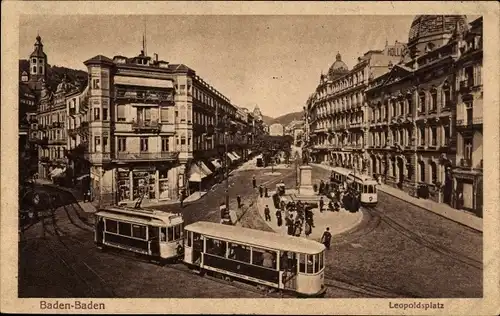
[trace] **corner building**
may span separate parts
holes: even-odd
[[[235,120],[237,110],[228,99],[196,75],[195,71],[182,64],[171,64],[158,58],[156,54],[154,59],[141,52],[138,56],[131,58],[116,56],[112,59],[99,55],[84,62],[88,69],[89,78],[88,103],[90,118],[88,122],[88,142],[87,157],[91,165],[90,175],[93,198],[101,204],[108,204],[134,201],[145,192],[145,198],[154,201],[179,199],[181,193],[188,195],[221,168],[219,147],[224,143],[223,130],[218,128],[220,118],[225,117],[229,120]],[[227,139],[230,149],[237,145],[238,138],[232,135]]]
[[[458,109],[463,108],[462,114],[466,112],[466,105],[457,107],[458,102],[462,103],[459,92],[461,81],[456,71],[475,81],[468,86],[475,91],[480,90],[477,79],[482,69],[477,56],[463,64],[474,64],[470,78],[459,66],[464,58],[461,54],[462,37],[469,32],[466,16],[416,16],[410,28],[407,48],[400,62],[392,67],[390,72],[371,81],[366,91],[366,95],[369,102],[369,137],[368,144],[369,166],[368,170],[371,175],[379,176],[388,184],[414,194],[419,186],[426,185],[430,192],[429,198],[437,202],[442,202],[455,206],[457,197],[457,180],[453,180],[454,175],[461,173],[454,171],[461,166],[457,161],[457,152],[462,153],[463,144],[456,143],[460,136],[458,124]],[[465,97],[475,99],[478,109],[482,105],[477,93]],[[481,132],[476,132],[476,151],[482,142]],[[481,130],[481,124],[474,125],[472,115],[470,129]],[[480,154],[476,153],[476,167],[480,166]],[[462,166],[468,169],[472,167],[462,162]],[[470,153],[468,157],[472,157],[472,147]]]

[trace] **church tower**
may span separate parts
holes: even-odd
[[[30,73],[29,85],[33,90],[40,91],[42,88],[42,80],[46,80],[47,56],[43,50],[43,45],[41,41],[41,37],[38,35],[36,38],[36,43],[33,45],[35,46],[34,50],[31,54],[29,60],[30,64],[30,68],[29,75]]]

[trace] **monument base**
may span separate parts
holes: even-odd
[[[302,196],[314,196],[315,194],[313,187],[314,186],[308,185],[300,185],[298,189],[297,195]]]

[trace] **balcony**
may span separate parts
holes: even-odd
[[[147,161],[168,161],[177,160],[179,152],[117,152],[115,155],[115,160],[123,161],[127,162],[128,161],[136,161],[140,160]]]
[[[48,141],[48,144],[59,145],[65,145],[67,144],[67,140],[65,139],[53,139]]]
[[[460,86],[459,88],[460,92],[466,92],[470,91],[473,85],[473,80],[467,79],[465,80],[460,81]]]
[[[148,121],[138,120],[139,121],[133,120],[132,123],[132,129],[137,132],[142,131],[147,131],[152,132],[154,131],[159,132],[161,129],[161,123],[157,120],[152,121]]]
[[[152,103],[162,105],[174,105],[174,97],[172,93],[168,92],[152,90],[136,88],[131,88],[127,89],[123,88],[117,88],[116,91],[115,96],[117,100],[124,100],[141,103]]]
[[[84,158],[92,162],[99,162],[105,160],[110,160],[110,153],[94,152],[87,152],[85,153],[84,154]]]

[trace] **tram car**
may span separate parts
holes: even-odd
[[[150,260],[157,263],[163,263],[168,260],[182,259],[183,249],[183,229],[184,223],[182,215],[154,210],[140,208],[120,207],[102,208],[95,213],[95,224],[94,241],[99,249],[114,248],[146,256]]]
[[[373,206],[377,204],[378,200],[377,187],[378,183],[371,177],[366,175],[360,174],[355,174],[350,170],[345,168],[337,167],[333,168],[330,181],[340,186],[349,186],[353,187],[356,191],[360,193],[361,198],[360,201],[362,205]]]
[[[325,295],[326,289],[324,284],[325,254],[325,246],[315,241],[289,236],[285,236],[263,231],[208,222],[196,222],[185,227],[184,256],[184,263],[202,275],[206,273],[213,274],[220,277],[237,279],[258,286],[273,288],[283,292],[291,292],[295,295],[306,297],[317,297]]]

